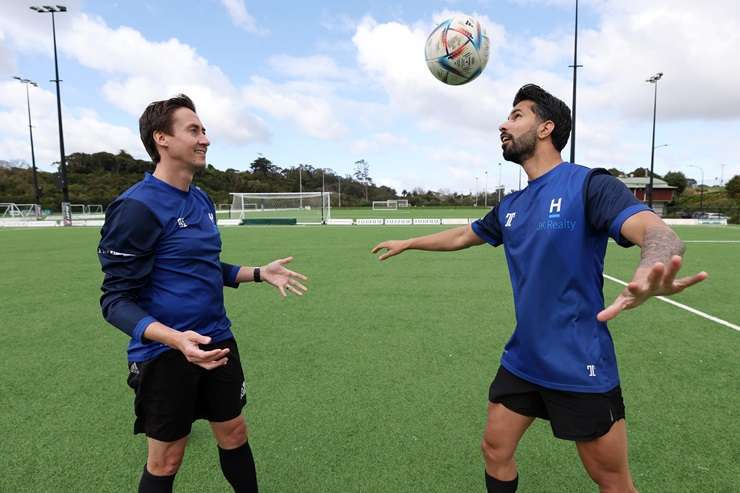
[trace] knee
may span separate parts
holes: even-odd
[[[629,474],[621,471],[608,470],[590,471],[590,475],[593,481],[598,485],[600,493],[637,493]]]
[[[147,469],[152,475],[159,476],[171,476],[176,474],[183,461],[184,450],[174,450],[169,450],[159,457],[148,457],[147,464]]]
[[[232,449],[242,446],[247,440],[247,429],[245,421],[242,419],[235,422],[234,425],[227,430],[218,437],[219,446],[224,449]]]
[[[487,434],[483,436],[481,444],[481,450],[486,460],[498,464],[502,464],[507,463],[513,459],[514,450],[510,447],[507,447],[495,439],[495,436],[491,436]]]

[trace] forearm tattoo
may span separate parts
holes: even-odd
[[[640,266],[652,266],[657,262],[666,263],[675,255],[683,255],[685,248],[684,244],[678,237],[673,230],[667,227],[653,227],[646,230],[641,251],[641,259]]]

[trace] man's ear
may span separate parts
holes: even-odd
[[[550,119],[541,123],[538,127],[538,137],[543,140],[550,136],[554,130],[555,124]]]
[[[153,132],[153,139],[156,145],[166,148],[167,146],[167,137],[166,133],[158,130],[157,130]]]

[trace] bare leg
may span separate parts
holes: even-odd
[[[158,476],[170,476],[176,474],[182,462],[184,456],[185,448],[187,444],[188,436],[187,436],[173,442],[165,442],[147,437],[148,445],[147,470],[153,475]]]
[[[514,455],[519,441],[535,418],[521,415],[510,410],[500,403],[488,403],[488,418],[481,445],[487,474],[501,481],[511,481],[517,477],[517,470]]]
[[[608,433],[594,440],[580,442],[576,442],[577,449],[583,464],[593,481],[597,483],[601,493],[637,493],[629,470],[627,454],[627,438],[625,420],[618,420],[612,426]]]

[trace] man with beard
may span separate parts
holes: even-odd
[[[602,492],[636,492],[628,466],[625,415],[614,348],[606,323],[625,309],[635,308],[652,296],[674,294],[708,277],[705,272],[676,280],[684,250],[683,243],[657,215],[637,200],[621,182],[604,171],[563,162],[560,154],[570,135],[571,117],[567,105],[536,85],[527,84],[517,92],[508,119],[499,126],[504,158],[521,165],[529,178],[528,187],[507,196],[483,218],[470,225],[422,237],[381,242],[371,252],[386,250],[378,259],[383,260],[408,250],[453,251],[487,243],[493,246],[504,245],[514,295],[516,327],[502,354],[499,368],[490,388],[487,422],[482,441],[487,491],[500,493],[517,491],[518,473],[514,457],[518,442],[535,418],[549,419],[554,436],[574,442],[585,469]],[[641,246],[641,260],[630,283],[609,307],[603,308],[603,264],[609,236],[622,247]]]

